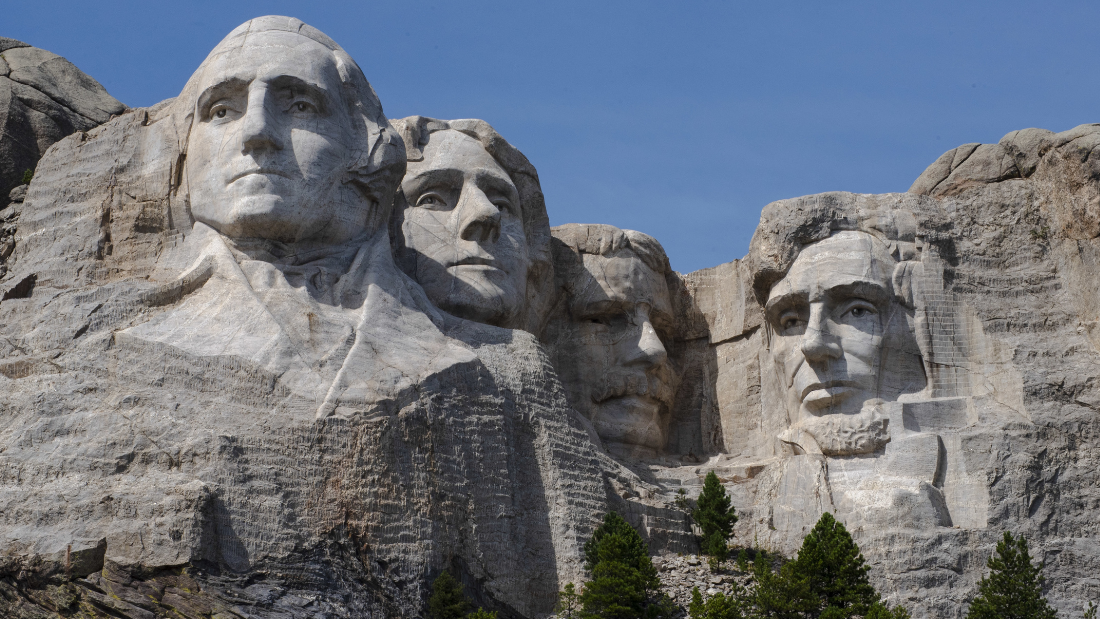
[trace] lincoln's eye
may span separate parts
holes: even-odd
[[[857,307],[851,310],[852,315],[857,318],[861,317],[867,314],[869,312],[865,308]]]
[[[303,112],[307,111],[309,107],[306,103],[302,102],[298,102],[295,106],[296,108],[299,112]]]

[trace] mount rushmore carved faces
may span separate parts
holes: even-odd
[[[546,331],[555,366],[575,408],[590,421],[610,451],[619,455],[651,455],[665,448],[669,412],[676,381],[666,347],[673,333],[673,314],[665,276],[671,271],[666,255],[657,240],[639,232],[602,225],[571,224],[554,228],[555,271],[565,295],[564,304]]]
[[[399,192],[393,234],[399,266],[422,285],[431,300],[442,309],[467,319],[499,326],[539,331],[550,295],[547,286],[549,263],[549,225],[537,176],[529,161],[482,120],[439,121],[418,116],[394,122],[407,143],[408,167]]]
[[[874,451],[887,441],[886,424],[874,402],[897,399],[900,394],[921,391],[926,384],[912,330],[911,319],[895,291],[895,273],[905,274],[885,243],[867,232],[844,231],[803,248],[784,277],[771,287],[765,307],[771,351],[787,394],[787,406],[793,428],[806,429],[826,455],[844,455]]]

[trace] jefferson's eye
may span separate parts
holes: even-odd
[[[855,317],[861,317],[868,313],[867,309],[859,307],[851,309],[851,314]]]
[[[421,196],[416,202],[416,206],[421,207],[441,207],[446,206],[446,202],[438,195],[433,193],[429,193]]]

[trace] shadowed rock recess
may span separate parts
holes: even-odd
[[[330,38],[293,18],[264,16],[236,28],[212,51],[176,98],[142,110],[70,97],[45,78],[36,88],[55,104],[89,121],[46,151],[30,184],[0,214],[0,613],[4,617],[422,617],[433,579],[450,569],[477,603],[506,617],[545,617],[564,583],[583,581],[582,547],[607,511],[616,509],[640,530],[655,555],[698,552],[690,521],[674,501],[680,488],[695,497],[710,470],[720,477],[739,512],[734,541],[791,555],[823,511],[834,512],[858,541],[886,598],[922,617],[962,617],[1001,531],[1024,533],[1046,566],[1048,598],[1066,616],[1080,616],[1086,600],[1100,599],[1097,471],[1100,466],[1100,187],[1100,124],[1059,133],[1027,128],[993,145],[965,145],[942,156],[904,194],[827,193],[765,205],[747,257],[695,273],[676,274],[657,238],[596,223],[550,228],[535,166],[484,121],[412,117],[391,123],[358,65]],[[64,59],[1,38],[0,86],[14,92]],[[35,134],[37,121],[8,110],[5,135]]]

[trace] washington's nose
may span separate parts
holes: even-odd
[[[482,190],[471,183],[467,183],[464,187],[460,198],[457,213],[459,220],[459,235],[463,240],[472,241],[479,243],[494,242],[499,238],[500,230],[501,211],[488,197]]]
[[[268,107],[266,92],[262,90],[257,90],[249,93],[247,106],[241,122],[242,153],[246,154],[264,150],[281,150],[282,145],[275,131],[274,120]]]
[[[646,317],[641,320],[637,331],[636,338],[625,352],[625,361],[627,365],[637,365],[656,366],[667,361],[667,351],[664,345],[650,320]]]
[[[801,340],[801,351],[807,360],[821,362],[830,359],[838,359],[843,356],[843,352],[835,336],[830,332],[827,317],[820,306],[811,305],[810,316]]]

